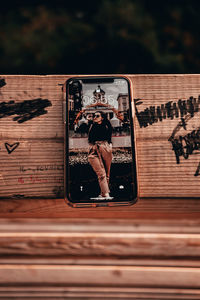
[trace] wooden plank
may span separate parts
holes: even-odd
[[[83,219],[92,218],[99,218],[103,219],[108,218],[117,219],[146,219],[151,220],[155,219],[176,220],[198,220],[200,217],[200,202],[198,199],[188,198],[146,198],[139,199],[136,205],[124,207],[111,207],[103,208],[105,207],[91,208],[70,208],[63,199],[20,199],[20,194],[16,200],[16,196],[12,199],[0,200],[0,218],[73,218],[79,218]]]
[[[0,90],[0,105],[10,109],[11,105],[16,105],[11,115],[6,117],[5,110],[1,117],[0,152],[1,156],[0,169],[0,197],[4,198],[21,197],[28,198],[32,197],[41,198],[63,198],[63,137],[62,104],[63,100],[62,85],[68,79],[70,75],[29,76],[17,75],[2,75],[6,83]],[[198,101],[200,85],[200,75],[189,74],[181,75],[147,75],[127,75],[131,82],[133,99],[141,99],[142,104],[136,106],[139,113],[135,115],[135,124],[139,191],[141,197],[200,197],[199,150],[195,150],[189,154],[187,160],[182,154],[178,165],[172,143],[176,138],[179,142],[179,146],[188,146],[180,143],[180,137],[187,139],[190,147],[194,147],[194,137],[188,140],[188,134],[195,130],[198,132],[199,124],[199,113],[200,105]],[[159,110],[171,102],[177,110],[169,109],[168,115],[161,121],[156,114]],[[146,121],[142,112],[150,112],[150,107],[155,107],[156,113]],[[18,116],[16,108],[20,103],[22,112],[27,111]],[[22,124],[14,117],[21,117]],[[193,116],[191,105],[196,109]],[[183,110],[184,101],[186,101],[186,109]],[[173,140],[168,140],[173,134]],[[194,106],[194,97],[197,101]],[[186,151],[186,147],[181,150]]]
[[[8,261],[18,257],[22,262],[28,258],[36,260],[41,264],[41,260],[51,263],[54,258],[54,263],[59,260],[59,264],[64,263],[66,259],[70,259],[74,258],[73,263],[77,260],[76,264],[81,262],[85,262],[86,258],[92,259],[94,264],[97,264],[96,259],[101,257],[101,264],[109,258],[106,264],[117,264],[116,259],[128,259],[127,263],[134,265],[137,257],[142,264],[164,264],[165,266],[170,264],[169,259],[173,260],[175,265],[177,264],[184,266],[194,266],[199,257],[200,253],[200,237],[199,220],[191,222],[187,221],[178,222],[163,222],[149,221],[144,224],[143,220],[126,221],[110,220],[105,220],[101,222],[97,220],[70,220],[66,221],[62,220],[54,220],[53,224],[50,220],[36,220],[32,220],[14,221],[2,220],[0,228],[0,252],[1,256],[0,265],[4,257]],[[26,263],[31,264],[34,261]],[[158,258],[159,262],[155,262]],[[196,266],[200,265],[196,263]]]
[[[52,141],[48,139],[43,139],[39,140],[20,140],[20,145],[15,151],[15,157],[10,157],[6,164],[2,163],[1,172],[1,177],[0,181],[2,182],[3,186],[0,191],[0,197],[14,197],[20,195],[20,197],[38,197],[49,198],[47,197],[57,198],[63,196],[63,175],[64,171],[63,156],[63,140],[58,140]],[[2,161],[6,161],[8,154],[5,150],[2,154]],[[13,144],[13,141],[7,140],[9,144]]]
[[[27,111],[21,115],[28,118],[21,123],[14,119],[17,114],[12,115],[1,119],[1,161],[0,168],[1,172],[0,181],[0,197],[12,197],[16,195],[21,195],[21,197],[50,197],[54,198],[63,196],[63,134],[62,111],[63,96],[62,93],[62,85],[68,76],[5,76],[6,85],[1,90],[0,99],[6,103],[6,107],[10,107],[8,101],[14,101],[15,106],[20,104],[22,112]],[[5,146],[8,144],[11,151],[16,143],[19,143],[13,152],[9,153]],[[17,111],[13,107],[13,112]]]
[[[199,160],[199,150],[194,150],[192,154],[186,159],[181,155],[179,164],[177,164],[175,153],[172,143],[169,140],[182,117],[185,121],[185,126],[180,126],[174,134],[174,138],[185,137],[193,131],[199,129],[199,124],[200,104],[199,99],[200,77],[197,75],[146,75],[142,76],[132,76],[134,99],[141,99],[142,104],[136,107],[140,114],[146,110],[150,111],[150,107],[154,107],[156,112],[158,108],[161,108],[171,101],[171,106],[176,105],[178,116],[175,116],[175,110],[171,109],[173,117],[167,116],[160,121],[157,114],[157,120],[155,112],[151,125],[148,121],[145,128],[141,123],[145,118],[141,116],[140,124],[137,115],[136,118],[136,131],[137,143],[138,171],[140,186],[140,195],[146,197],[159,197],[163,196],[172,197],[179,197],[183,196],[200,197],[200,188],[198,172]],[[196,106],[197,110],[192,118],[188,107],[187,113],[181,116],[180,101],[187,101],[192,102],[191,97],[196,98],[197,105]]]
[[[11,219],[0,218],[0,233],[14,233],[23,232],[24,234],[27,232],[32,232],[45,233],[49,232],[53,233],[72,232],[89,232],[94,233],[98,232],[113,233],[168,233],[182,234],[180,233],[199,234],[200,232],[200,219],[168,219],[139,219],[135,218],[131,219],[105,219],[103,220],[95,218],[57,218],[51,219],[45,218],[23,218],[19,219],[9,218]]]
[[[3,258],[0,258],[0,265],[10,264],[35,265],[80,265],[78,266],[85,265],[98,265],[121,266],[145,266],[156,267],[154,266],[163,267],[191,267],[200,268],[200,263],[199,258],[183,257],[178,258],[166,257],[159,258],[157,257],[135,257],[130,259],[123,257],[124,258],[106,257],[91,257],[93,256],[87,257],[67,257],[69,258],[63,257],[55,257],[57,256],[49,257],[34,257],[28,256],[24,257],[14,256],[9,257],[4,256]]]
[[[72,299],[80,299],[81,296],[83,300],[84,299],[114,299],[112,298],[119,299],[189,299],[200,299],[200,295],[198,290],[192,289],[182,289],[184,290],[169,288],[128,288],[106,287],[86,287],[88,288],[80,287],[22,287],[24,288],[16,287],[9,287],[9,290],[4,288],[0,288],[0,298],[6,297],[6,299],[13,299],[13,297],[21,297],[29,299],[66,299],[66,297]]]
[[[200,268],[158,267],[126,266],[74,266],[62,265],[62,267],[58,265],[49,266],[45,265],[35,266],[37,265],[2,265],[0,268],[0,285],[11,284],[9,285],[16,284],[14,285],[23,284],[23,285],[30,284],[39,284],[42,282],[43,285],[50,284],[58,284],[63,285],[92,286],[94,285],[99,286],[108,285],[106,286],[133,287],[137,287],[141,286],[148,287],[163,287],[183,288],[181,287],[190,288],[200,288]]]
[[[119,219],[40,219],[36,219],[0,219],[0,298],[7,299],[27,298],[38,299],[63,299],[67,297],[73,299],[100,299],[104,298],[115,299],[200,299],[199,289],[200,275],[199,251],[200,239],[199,219],[179,219],[135,219],[129,220]]]
[[[64,257],[65,255],[70,256],[76,256],[111,257],[133,257],[137,256],[141,257],[146,256],[175,257],[194,257],[196,258],[200,256],[200,234],[148,233],[108,233],[102,232],[96,233],[86,232],[82,233],[78,232],[49,233],[42,232],[8,233],[0,233],[0,252],[1,256],[17,256],[21,255],[26,256],[35,256],[42,257],[49,256]]]
[[[63,138],[62,109],[62,102],[63,97],[62,92],[62,86],[64,82],[69,76],[38,76],[6,75],[5,77],[6,84],[0,91],[0,95],[1,103],[6,101],[6,108],[12,108],[12,112],[11,116],[7,116],[3,114],[1,122],[1,139],[6,138],[21,140],[19,139],[38,139]],[[7,103],[14,100],[14,104],[21,104],[21,116],[25,117],[25,109],[27,119],[20,123],[13,118],[19,115],[16,108],[13,108]],[[45,110],[46,114],[43,114],[43,110]]]
[[[114,299],[112,298],[119,299],[169,299],[189,299],[200,299],[199,291],[194,289],[187,289],[179,290],[181,289],[159,288],[128,288],[106,287],[86,287],[88,288],[80,287],[22,287],[24,288],[16,287],[10,287],[8,291],[4,288],[0,288],[0,297],[11,297],[8,299],[13,299],[13,297],[23,297],[29,299],[43,299],[47,297],[50,299],[66,299],[66,297],[74,299],[80,299],[79,297],[86,299]]]

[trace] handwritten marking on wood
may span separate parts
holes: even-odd
[[[172,144],[172,149],[174,152],[176,157],[176,161],[178,165],[180,162],[180,158],[178,157],[182,156],[186,159],[188,159],[190,155],[192,155],[193,154],[195,150],[200,150],[200,127],[199,127],[194,130],[190,132],[185,135],[181,135],[177,138],[174,138],[170,139],[170,140]]]
[[[42,177],[35,175],[30,175],[27,177],[20,176],[17,181],[18,183],[23,184],[30,184],[43,183],[47,183],[52,181],[52,179],[54,183],[63,183],[63,176],[54,176],[46,177]]]
[[[173,120],[175,116],[175,118],[181,117],[182,119],[185,115],[189,114],[193,117],[195,113],[199,111],[200,105],[200,95],[197,99],[192,96],[187,100],[183,100],[179,99],[177,103],[172,101],[170,101],[164,104],[162,104],[156,107],[157,106],[152,106],[148,107],[144,110],[139,112],[137,107],[141,104],[143,103],[141,99],[137,99],[133,100],[135,101],[136,116],[138,120],[140,127],[146,127],[164,119],[169,119]]]
[[[200,162],[199,165],[198,165],[195,173],[194,176],[199,176],[200,174]]]
[[[188,124],[187,122],[193,117],[191,115],[187,115],[185,118],[181,118],[180,122],[178,122],[178,123],[175,127],[169,139],[168,140],[168,141],[172,141],[175,137],[176,133],[178,133],[178,132],[181,128],[185,128],[183,129],[186,130],[188,129],[186,128]]]
[[[13,121],[17,121],[18,123],[22,123],[27,121],[44,114],[47,114],[47,110],[44,109],[47,107],[52,106],[51,102],[47,99],[44,99],[39,98],[31,100],[26,100],[22,102],[15,103],[15,101],[4,102],[0,103],[0,118],[4,118],[13,115],[19,115],[15,117],[14,116]]]
[[[0,88],[1,88],[6,85],[5,79],[4,78],[0,78]]]
[[[13,144],[12,145],[8,143],[5,143],[5,147],[8,153],[9,154],[10,154],[18,147],[20,143],[18,142],[17,142]]]
[[[64,164],[56,165],[58,164],[50,164],[46,165],[38,165],[34,167],[26,166],[20,166],[19,171],[21,172],[25,172],[29,171],[38,172],[53,171],[60,170],[64,170]]]
[[[140,126],[140,128],[147,127],[165,119],[173,120],[175,118],[180,118],[180,120],[173,130],[171,135],[168,140],[172,145],[172,149],[174,152],[176,159],[176,163],[179,164],[180,162],[180,158],[182,155],[184,159],[188,159],[190,155],[194,154],[198,154],[197,150],[200,150],[200,127],[197,127],[188,133],[177,136],[177,134],[182,128],[186,131],[188,131],[188,123],[190,119],[194,118],[199,110],[200,106],[200,95],[197,99],[191,96],[186,100],[182,100],[180,99],[176,102],[170,101],[164,104],[157,106],[150,106],[143,110],[139,112],[137,107],[144,103],[140,98],[134,99],[136,112],[136,116]],[[198,176],[198,166],[197,170],[194,176]]]

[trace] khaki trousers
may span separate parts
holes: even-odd
[[[104,196],[111,191],[109,189],[109,184],[110,170],[112,159],[112,146],[106,141],[99,141],[94,144],[90,146],[89,151],[88,160],[96,174],[97,174],[99,184],[101,191],[101,195]]]

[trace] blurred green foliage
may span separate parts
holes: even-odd
[[[144,73],[198,73],[200,68],[200,41],[199,37],[200,13],[200,2],[192,0],[157,1],[153,0],[132,0],[64,1],[30,1],[14,1],[12,5],[5,3],[1,6],[0,17],[0,57],[1,73],[8,74],[61,74]]]

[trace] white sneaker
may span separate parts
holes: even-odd
[[[100,194],[97,198],[98,200],[102,200],[106,198]]]
[[[115,197],[108,196],[104,198],[106,199],[104,200],[111,200]]]
[[[94,200],[105,200],[107,198],[102,196],[102,195],[97,196],[99,197],[93,197],[89,199]]]
[[[112,200],[114,198],[110,196],[108,192],[105,196],[105,199],[108,200]]]
[[[106,195],[104,196],[100,195],[97,197],[89,198],[92,200],[111,200],[115,197],[111,197],[110,195]]]

